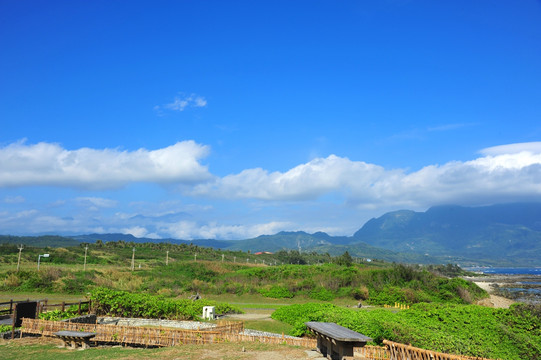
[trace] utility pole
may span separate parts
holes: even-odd
[[[21,257],[21,253],[23,249],[23,245],[21,243],[20,247],[18,247],[19,252],[18,256],[17,271],[18,272],[19,272],[20,262]]]
[[[197,253],[195,253],[194,256],[194,260],[196,263],[197,259]]]
[[[222,254],[222,264],[224,261],[224,256],[226,255]]]
[[[136,247],[133,247],[132,250],[132,258],[131,265],[131,269],[133,272],[135,267],[134,264],[135,248]]]
[[[86,245],[85,248],[84,263],[84,269],[82,270],[86,271],[87,254],[88,249],[88,245]]]
[[[236,263],[236,256],[234,256],[234,263]]]
[[[168,258],[169,250],[167,250],[166,253],[166,265],[168,265]]]

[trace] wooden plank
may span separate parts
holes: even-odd
[[[67,337],[86,338],[91,338],[96,336],[96,333],[92,332],[72,331],[59,331],[54,333],[55,336],[63,337]]]

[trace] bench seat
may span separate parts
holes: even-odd
[[[347,328],[341,326],[334,323],[322,322],[305,322],[306,326],[317,336],[317,347],[320,352],[329,359],[336,359],[341,360],[345,357],[353,357],[353,347],[361,347],[365,346],[367,342],[372,341],[372,339],[364,335]]]
[[[66,331],[59,331],[53,334],[61,339],[62,339],[64,343],[64,347],[68,347],[68,345],[73,349],[77,348],[79,344],[83,350],[87,348],[90,347],[89,340],[97,335],[93,332]]]

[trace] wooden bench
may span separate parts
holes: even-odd
[[[335,360],[342,360],[346,357],[353,357],[353,351],[354,347],[364,347],[368,341],[372,341],[372,339],[364,335],[334,323],[320,322],[305,322],[306,326],[317,336],[317,347],[319,352],[328,359]]]
[[[73,349],[77,348],[79,344],[83,350],[91,346],[89,343],[90,339],[96,336],[96,333],[90,332],[68,331],[59,331],[53,334],[62,339],[64,343],[64,347],[68,347],[68,345]]]

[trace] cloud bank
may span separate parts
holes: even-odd
[[[404,209],[423,210],[433,205],[450,204],[475,206],[506,202],[541,201],[541,142],[505,145],[482,149],[479,156],[472,160],[428,165],[416,171],[404,169],[387,169],[381,166],[334,155],[315,159],[282,172],[270,172],[262,168],[249,169],[222,177],[215,176],[200,162],[209,152],[209,147],[185,140],[171,146],[155,150],[122,151],[115,149],[89,149],[67,150],[57,144],[45,143],[30,145],[21,142],[0,148],[0,186],[6,193],[0,202],[0,232],[19,233],[23,228],[25,233],[90,233],[119,232],[149,237],[241,239],[288,230],[320,231],[334,228],[334,234],[345,234],[340,228],[349,230],[362,225],[362,221],[390,210]],[[162,188],[168,199],[160,203],[148,200],[140,202],[137,193],[129,193],[130,203],[114,197],[116,193],[99,192],[139,182],[147,182],[172,185],[183,193],[169,194],[170,186]],[[40,205],[19,194],[19,187],[52,186],[84,190],[71,199],[51,199],[50,203]]]
[[[83,148],[75,150],[67,150],[56,144],[44,142],[32,145],[26,145],[23,141],[0,148],[0,187],[37,186],[44,185],[99,189],[117,188],[133,182],[145,182],[191,184],[209,179],[211,176],[206,166],[201,164],[200,160],[208,155],[210,147],[198,144],[193,141],[183,141],[168,147],[156,150],[141,149],[134,151],[121,151],[117,149],[97,149]]]
[[[417,171],[409,172],[403,169],[385,169],[379,166],[332,155],[325,158],[318,158],[284,172],[269,172],[260,168],[245,170],[237,174],[216,178],[213,182],[198,184],[192,190],[191,195],[233,199],[247,199],[297,201],[313,201],[330,193],[340,194],[348,203],[364,208],[374,208],[384,206],[406,206],[417,207],[445,203],[472,205],[479,205],[494,202],[541,198],[541,143],[524,143],[488,148],[481,151],[485,156],[466,162],[455,161],[440,165],[429,165]]]

